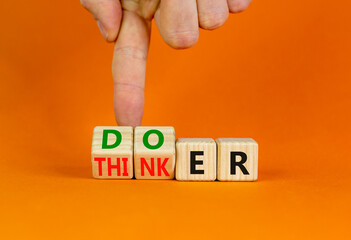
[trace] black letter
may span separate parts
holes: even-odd
[[[238,166],[243,173],[245,175],[249,175],[249,173],[243,164],[247,161],[247,155],[243,152],[231,152],[231,175],[235,175],[236,173],[236,166]],[[241,157],[241,161],[240,162],[236,162],[236,157],[237,155]]]
[[[196,170],[196,165],[200,165],[201,164],[202,166],[203,162],[202,160],[198,161],[196,160],[196,156],[199,155],[203,155],[203,151],[192,151],[190,152],[191,160],[191,164],[190,162],[191,168],[191,174],[204,174],[204,170]]]

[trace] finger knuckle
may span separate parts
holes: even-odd
[[[120,56],[129,57],[136,60],[146,60],[147,58],[147,51],[144,50],[140,48],[131,46],[126,46],[122,47],[117,47],[115,48],[115,52],[116,56]]]
[[[114,83],[115,88],[117,89],[117,88],[124,91],[125,92],[131,93],[133,92],[144,91],[144,86],[141,84],[139,84],[134,81],[132,83],[128,82],[116,81]]]
[[[225,11],[219,11],[210,13],[206,14],[203,14],[200,18],[200,25],[202,28],[210,30],[218,28],[224,24],[228,16],[228,11],[224,12]]]
[[[251,2],[251,0],[233,0],[229,2],[229,8],[230,12],[234,13],[238,13],[243,11],[247,9]]]
[[[192,46],[197,42],[199,33],[198,30],[189,30],[187,31],[177,31],[169,33],[167,38],[167,42],[170,46],[174,48],[181,49],[188,48]]]

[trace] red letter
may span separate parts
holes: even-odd
[[[99,163],[98,162],[99,166],[98,164],[99,168],[99,176],[102,176],[102,161],[105,161],[105,158],[99,158],[95,157],[94,160],[94,161],[98,161]]]
[[[111,165],[111,158],[108,158],[108,176],[111,176],[112,168],[116,168],[117,170],[117,176],[120,176],[121,175],[120,170],[120,158],[117,158],[117,165]]]
[[[161,176],[161,168],[162,170],[165,174],[166,176],[170,176],[166,169],[165,170],[165,166],[167,162],[169,159],[170,158],[165,158],[161,166],[161,158],[156,159],[158,160],[158,176]]]
[[[141,176],[144,176],[144,167],[145,165],[148,170],[151,176],[154,176],[154,158],[151,158],[151,169],[150,167],[147,163],[145,159],[146,158],[141,158]]]
[[[123,164],[124,165],[123,170],[123,176],[128,176],[127,165],[128,158],[122,158]]]

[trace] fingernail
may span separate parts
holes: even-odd
[[[103,26],[99,20],[97,20],[97,24],[99,28],[102,35],[103,35],[104,39],[107,39],[108,36],[106,31]]]

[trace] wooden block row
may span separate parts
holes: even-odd
[[[92,151],[92,165],[93,177],[103,179],[130,179],[134,177],[137,179],[175,179],[185,181],[213,181],[217,179],[220,181],[254,181],[257,179],[258,165],[258,145],[253,139],[247,138],[219,138],[215,141],[210,138],[180,138],[175,141],[175,132],[173,127],[136,127],[133,132],[133,127],[96,127],[93,134]]]

